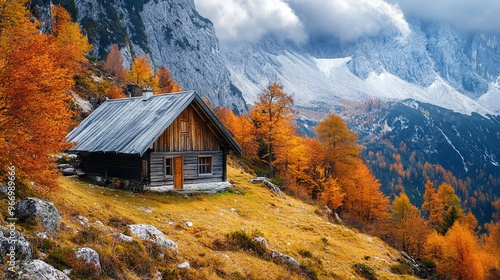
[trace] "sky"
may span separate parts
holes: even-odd
[[[306,42],[310,38],[319,37],[326,38],[330,37],[345,42],[353,41],[363,36],[375,36],[386,30],[396,30],[397,36],[406,37],[411,31],[406,19],[409,16],[416,16],[425,20],[446,22],[469,31],[488,32],[500,32],[500,0],[494,0],[323,0],[195,0],[196,7],[199,13],[213,21],[218,38],[223,41],[241,40],[246,41],[255,41],[267,34],[271,34],[300,43]]]

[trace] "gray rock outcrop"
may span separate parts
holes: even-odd
[[[61,220],[61,216],[59,212],[52,202],[48,202],[37,198],[29,197],[17,202],[15,206],[17,218],[21,221],[30,221],[34,220],[40,222],[42,226],[52,233],[56,233],[58,227]]]
[[[164,249],[172,249],[177,250],[178,248],[177,244],[173,241],[167,238],[165,234],[152,225],[140,224],[134,224],[128,226],[132,234],[142,240],[146,240],[154,243],[158,245]]]
[[[7,263],[11,258],[11,252],[14,252],[15,260],[23,262],[26,261],[30,261],[32,257],[32,251],[29,242],[22,236],[20,232],[16,230],[12,230],[12,231],[8,228],[0,226],[0,261],[4,261],[1,263]],[[14,250],[10,250],[12,246]],[[16,266],[18,263],[16,261]]]
[[[77,258],[85,261],[85,263],[91,265],[95,267],[95,276],[98,276],[101,270],[101,267],[99,255],[94,249],[87,247],[76,249],[75,252]]]
[[[275,259],[283,263],[287,264],[291,266],[299,266],[299,263],[294,258],[290,256],[276,251],[272,251],[270,255],[272,259]]]
[[[12,277],[11,279],[20,280],[71,280],[67,275],[48,264],[43,261],[36,259],[24,264],[19,272],[13,275],[8,275]]]

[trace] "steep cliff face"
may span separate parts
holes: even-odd
[[[170,69],[175,80],[179,81],[184,89],[197,91],[203,96],[207,97],[213,105],[223,105],[239,112],[246,112],[246,105],[238,89],[231,84],[229,72],[224,64],[219,51],[219,46],[212,23],[197,13],[193,0],[157,0],[153,1],[119,0],[106,1],[88,0],[53,0],[52,4],[60,4],[67,8],[78,21],[87,34],[94,47],[92,55],[104,60],[113,43],[118,44],[122,50],[125,66],[129,66],[133,56],[146,55],[155,68],[164,66]],[[47,22],[48,7],[51,1],[43,0],[34,0],[32,4],[38,17]]]
[[[428,23],[414,18],[408,22],[412,32],[403,37],[394,30],[388,30],[376,36],[366,36],[349,43],[342,43],[334,41],[310,41],[303,45],[295,45],[289,42],[283,42],[268,36],[255,43],[233,42],[224,43],[221,47],[222,53],[231,72],[233,81],[243,92],[244,96],[250,103],[261,88],[269,81],[279,80],[285,85],[285,90],[296,95],[299,106],[314,107],[319,103],[334,105],[340,100],[362,100],[368,98],[377,98],[393,100],[402,100],[409,98],[451,109],[460,113],[500,114],[500,88],[498,84],[500,56],[500,38],[494,34],[483,34],[466,32],[441,23]]]

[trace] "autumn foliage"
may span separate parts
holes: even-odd
[[[123,66],[123,59],[121,53],[117,44],[114,44],[111,49],[104,63],[104,70],[106,71],[115,77],[117,81],[121,82],[125,82],[127,73],[124,67]]]
[[[170,71],[165,67],[160,67],[157,71],[155,75],[155,89],[154,87],[155,93],[165,93],[178,92],[182,91],[182,89],[181,85],[174,80],[171,76]]]
[[[16,166],[17,181],[30,182],[40,189],[54,187],[56,175],[54,161],[50,156],[68,147],[65,138],[71,123],[72,112],[69,105],[71,97],[68,92],[74,84],[73,76],[81,70],[85,61],[83,54],[92,49],[76,24],[70,21],[67,12],[57,5],[53,9],[54,20],[54,34],[41,34],[37,28],[37,23],[30,20],[30,15],[23,1],[3,1],[0,5],[0,172],[4,172],[10,166]]]
[[[338,116],[331,114],[319,123],[317,129],[318,137],[314,138],[303,137],[297,134],[293,121],[294,114],[292,97],[283,91],[283,86],[277,83],[272,83],[258,95],[258,99],[251,111],[250,116],[236,116],[228,109],[216,108],[215,112],[222,121],[231,131],[242,147],[244,157],[254,161],[256,165],[263,164],[267,169],[267,176],[278,177],[283,183],[283,187],[288,191],[307,199],[317,200],[343,216],[349,223],[357,225],[367,230],[382,229],[388,218],[389,199],[380,192],[380,184],[367,167],[359,158],[361,148],[356,144],[357,136],[348,129],[344,121]]]

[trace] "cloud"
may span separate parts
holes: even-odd
[[[481,32],[500,32],[500,1],[496,0],[417,0],[391,0],[398,2],[402,10],[407,14],[423,19],[428,20],[449,22],[453,25],[464,29],[468,31]]]
[[[353,41],[362,36],[374,36],[386,29],[396,28],[403,37],[411,32],[403,14],[397,4],[390,4],[382,0],[228,0],[224,1],[216,0],[195,0],[197,10],[213,22],[218,36],[222,40],[241,40],[254,41],[267,34],[273,34],[299,42],[303,41],[309,36],[337,38],[343,41]]]
[[[267,34],[274,34],[286,39],[291,39],[297,42],[303,42],[307,37],[301,22],[289,5],[281,0],[195,0],[196,7],[200,14],[210,19],[214,24],[219,39],[224,40],[239,40],[254,41]]]
[[[352,41],[364,36],[373,36],[378,34],[384,30],[391,28],[396,28],[403,37],[407,36],[411,31],[409,26],[405,19],[403,14],[397,5],[388,3],[382,0],[289,0],[288,2],[305,25],[307,31],[310,36],[319,37],[335,37],[345,42]]]

